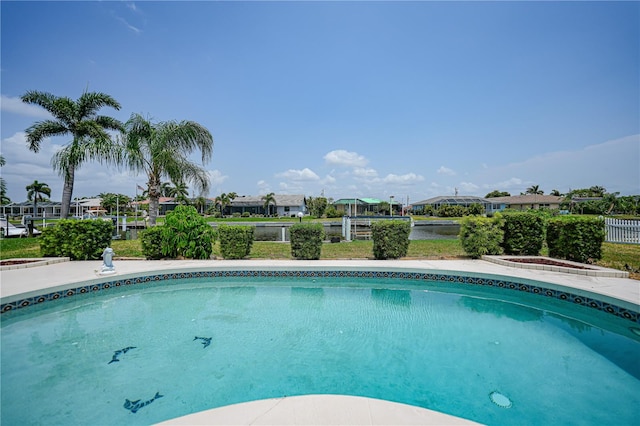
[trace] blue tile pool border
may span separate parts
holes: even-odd
[[[0,314],[31,306],[84,294],[140,284],[156,283],[161,281],[201,278],[251,277],[268,277],[293,278],[297,277],[318,278],[376,278],[395,279],[419,282],[430,281],[459,285],[500,288],[510,291],[522,292],[564,301],[591,308],[640,324],[640,311],[624,307],[610,301],[605,301],[606,297],[597,298],[597,294],[592,293],[588,296],[571,292],[569,287],[553,288],[553,284],[540,282],[536,283],[513,281],[501,276],[479,276],[459,272],[451,273],[431,272],[368,270],[289,270],[246,269],[242,270],[209,270],[159,273],[146,275],[122,277],[100,282],[93,282],[69,288],[52,290],[41,294],[21,297],[18,294],[16,299],[0,305]]]

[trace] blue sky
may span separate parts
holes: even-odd
[[[158,121],[191,119],[209,128],[215,139],[213,160],[205,166],[211,177],[210,197],[232,191],[241,195],[282,194],[324,195],[331,198],[360,197],[417,201],[439,195],[483,195],[495,189],[516,195],[537,184],[546,193],[599,185],[624,195],[640,194],[640,3],[636,2],[23,2],[1,1],[1,150],[8,164],[1,169],[12,201],[26,200],[25,186],[36,180],[50,184],[53,200],[61,199],[62,181],[50,167],[50,158],[69,138],[47,139],[38,155],[27,150],[23,131],[34,122],[48,117],[38,108],[21,104],[18,98],[28,90],[40,90],[77,99],[85,89],[109,93],[121,103],[122,110],[100,110],[125,122],[134,111]],[[74,196],[92,196],[104,191],[135,195],[136,184],[145,185],[146,177],[87,163],[77,172]]]

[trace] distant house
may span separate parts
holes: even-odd
[[[37,203],[37,212],[33,212],[33,201],[25,201],[20,203],[13,203],[2,205],[1,209],[3,217],[18,217],[26,215],[30,215],[34,217],[59,217],[61,209],[61,202],[47,201],[42,201]],[[75,213],[75,203],[72,204],[71,214]]]
[[[474,204],[478,204],[482,205],[487,213],[493,212],[492,205],[494,200],[475,196],[439,196],[412,203],[411,211],[423,211],[426,206],[430,206],[435,210],[439,209],[442,205],[468,207]]]
[[[168,212],[174,210],[179,203],[172,197],[159,197],[158,202],[159,202],[158,209],[158,214],[163,217]],[[133,206],[138,205],[138,206],[143,205],[148,205],[150,201],[149,199],[141,201],[131,203]]]
[[[335,207],[337,211],[347,216],[355,216],[369,214],[372,212],[377,213],[379,209],[380,200],[373,198],[345,198],[334,201],[332,205]]]
[[[394,211],[400,211],[402,204],[393,200],[385,201],[374,198],[345,198],[334,201],[332,205],[336,208],[337,211],[349,216],[355,216],[374,215],[381,214],[380,206],[384,202],[391,205]],[[388,214],[388,211],[383,213]]]
[[[519,210],[524,211],[524,210],[545,208],[550,209],[560,209],[560,205],[563,201],[565,197],[550,195],[526,194],[524,195],[489,198],[489,199],[493,205],[493,211],[501,211],[507,209]]]
[[[278,216],[285,217],[295,216],[300,212],[306,215],[306,199],[304,195],[274,195],[275,202],[271,203],[269,209],[265,209],[265,199],[261,196],[239,196],[232,200],[230,205],[226,207],[224,213],[229,214],[239,213],[240,214],[247,212],[252,215],[268,215],[270,211]]]

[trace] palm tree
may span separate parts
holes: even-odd
[[[98,110],[106,106],[119,110],[121,105],[109,95],[99,92],[85,92],[75,101],[67,97],[59,97],[46,92],[34,91],[29,91],[21,97],[23,102],[38,105],[49,111],[54,118],[37,122],[26,130],[29,149],[37,153],[43,140],[48,137],[55,136],[71,135],[73,139],[61,150],[56,153],[52,159],[53,168],[64,178],[61,209],[61,217],[68,217],[74,184],[75,172],[84,161],[95,160],[101,162],[119,164],[119,158],[107,130],[123,130],[122,124],[112,117],[97,115]]]
[[[189,205],[190,204],[190,200],[188,196],[188,186],[183,182],[177,182],[174,187],[169,187],[168,191],[168,195],[174,198],[176,202],[180,204]]]
[[[231,193],[223,193],[219,195],[219,196],[215,198],[214,203],[219,206],[221,216],[223,216],[223,212],[226,206],[229,206],[234,199],[237,198],[237,193],[233,192],[229,192]]]
[[[201,215],[204,214],[204,210],[207,205],[207,198],[202,195],[201,195],[197,197],[196,197],[193,203],[194,207],[198,210]]]
[[[170,182],[162,182],[159,190],[160,196],[167,197],[171,197],[171,193],[172,187]]]
[[[6,194],[6,183],[4,179],[5,178],[0,177],[0,204],[4,205],[5,204],[9,204],[11,201],[7,195]],[[1,154],[0,156],[0,167],[4,166],[6,164],[4,158]]]
[[[550,195],[557,196],[562,196],[562,194],[558,191],[560,190],[554,189],[550,192]]]
[[[33,216],[36,217],[37,215],[37,205],[38,201],[46,201],[45,195],[50,198],[51,194],[51,190],[48,184],[40,182],[34,179],[34,182],[26,187],[27,193],[27,200],[33,202]]]
[[[226,193],[222,193],[214,199],[214,203],[219,206],[220,212],[221,217],[223,217],[223,213],[225,205],[229,204],[229,198],[227,194]]]
[[[525,194],[539,195],[543,195],[544,193],[545,192],[539,189],[539,185],[532,185],[531,187],[527,188]]]
[[[275,194],[271,192],[262,197],[262,200],[264,200],[264,204],[263,206],[265,210],[269,216],[271,215],[271,211],[270,206],[272,204],[276,205]]]
[[[168,178],[174,182],[193,182],[201,193],[206,193],[209,186],[208,172],[188,158],[194,150],[200,150],[203,164],[211,158],[213,146],[213,137],[205,127],[193,121],[171,121],[156,123],[152,123],[139,114],[133,114],[125,125],[123,141],[125,156],[124,162],[132,171],[145,173],[148,177],[149,209],[149,224],[154,227],[158,213],[161,179]]]

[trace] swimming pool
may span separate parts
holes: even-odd
[[[517,423],[574,423],[578,414],[582,423],[632,423],[638,417],[640,337],[632,331],[638,326],[637,312],[580,294],[546,288],[544,283],[510,281],[502,277],[470,276],[394,271],[227,271],[179,272],[118,279],[77,286],[16,301],[10,310],[3,303],[2,337],[2,422],[79,424],[108,422],[113,423],[148,424],[196,411],[249,400],[314,393],[361,395],[416,405],[490,424]]]

